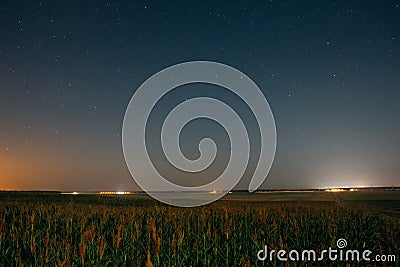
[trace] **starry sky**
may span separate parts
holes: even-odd
[[[0,6],[0,189],[34,190],[137,190],[124,161],[121,143],[121,129],[125,110],[136,89],[150,76],[168,66],[192,60],[210,60],[230,65],[244,72],[256,82],[268,100],[275,117],[278,141],[275,161],[269,175],[261,188],[301,188],[339,186],[383,186],[400,185],[400,104],[400,1],[227,1],[206,1],[14,1],[2,0]],[[182,149],[195,156],[198,142],[207,132],[228,149],[225,132],[217,125],[200,120],[191,124],[193,129],[182,133]],[[189,92],[200,95],[208,92],[212,95],[214,91],[205,85],[196,85],[181,93],[171,93],[164,106],[187,99]],[[209,182],[211,173],[219,173],[228,159],[222,150],[215,167],[203,177]],[[237,188],[247,188],[248,179],[242,179]],[[163,117],[154,115],[151,119],[156,122]]]

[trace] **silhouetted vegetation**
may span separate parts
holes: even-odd
[[[348,241],[348,249],[369,249],[375,253],[394,254],[399,258],[400,244],[400,222],[398,218],[383,215],[364,209],[340,208],[333,203],[279,202],[264,202],[224,201],[197,208],[178,208],[164,205],[145,196],[119,197],[115,196],[14,193],[0,192],[0,266],[184,266],[268,266],[284,264],[280,262],[257,261],[257,252],[266,245],[271,249],[280,250],[325,249],[330,246],[335,248],[337,239],[344,238]],[[323,265],[346,266],[345,262],[327,262]],[[312,266],[310,261],[306,266]]]

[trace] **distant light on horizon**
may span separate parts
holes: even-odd
[[[131,194],[131,192],[127,191],[102,191],[100,192],[99,193],[99,194],[104,195],[113,195],[117,194],[118,195],[122,195]]]
[[[327,189],[324,191],[329,192],[341,192],[346,191],[346,189],[340,188],[330,188],[332,189]]]
[[[382,187],[378,185],[370,185],[368,186],[363,184],[359,185],[341,185],[335,184],[337,185],[325,186],[320,188],[326,190],[330,189],[339,188],[343,189],[360,188],[378,187]]]
[[[60,194],[66,194],[73,195],[77,195],[81,193],[75,191],[73,192],[63,192]]]

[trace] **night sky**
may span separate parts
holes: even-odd
[[[192,60],[207,60],[220,62],[235,67],[248,75],[260,87],[267,99],[275,117],[278,141],[275,161],[269,175],[261,188],[301,188],[339,186],[400,186],[400,1],[228,1],[230,4],[195,1],[135,2],[93,1],[0,1],[0,189],[34,190],[137,190],[124,161],[121,143],[121,129],[125,110],[136,89],[150,76],[168,66]],[[181,139],[189,153],[195,152],[201,133],[207,129],[217,140],[226,137],[219,126],[199,120]],[[190,85],[186,93],[200,94],[215,91],[204,85]],[[164,102],[182,101],[191,96],[175,92]],[[214,172],[218,173],[227,161],[221,150]],[[246,178],[237,188],[247,188]],[[155,123],[162,117],[154,115]]]

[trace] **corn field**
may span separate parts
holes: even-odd
[[[367,248],[375,253],[395,254],[398,262],[400,255],[400,219],[382,215],[365,210],[341,208],[331,203],[310,204],[293,202],[281,203],[252,202],[242,203],[217,202],[213,204],[196,208],[177,208],[161,204],[155,201],[144,199],[93,196],[35,195],[27,194],[20,198],[6,194],[0,194],[0,266],[286,266],[280,261],[259,261],[256,253],[266,245],[270,249],[300,250],[305,249],[323,249],[336,246],[336,240],[343,238],[347,239],[349,248],[362,249]],[[321,262],[300,262],[290,263],[299,266],[321,266]],[[346,262],[325,262],[331,266],[349,266]]]

